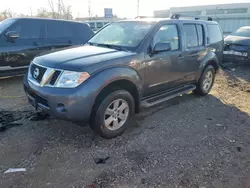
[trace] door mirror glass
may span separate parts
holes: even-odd
[[[163,43],[160,42],[156,43],[156,44],[153,49],[154,54],[155,53],[162,52],[170,51],[172,49],[171,44],[172,43]]]
[[[19,39],[19,33],[15,31],[10,31],[6,33],[7,38],[13,40],[17,39],[18,37]]]

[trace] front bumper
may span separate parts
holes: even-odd
[[[223,60],[226,62],[230,62],[241,63],[250,62],[250,57],[248,53],[249,52],[241,52],[230,50],[232,51],[224,50],[223,55]]]
[[[34,84],[29,81],[26,74],[24,78],[24,89],[27,95],[29,101],[32,105],[34,107],[39,111],[43,111],[55,117],[56,118],[74,122],[82,122],[87,123],[90,117],[93,104],[94,104],[95,96],[92,92],[90,88],[86,88],[89,86],[83,84],[78,87],[69,89],[50,87],[41,87]]]
[[[243,63],[250,63],[250,59],[249,57],[245,57],[234,55],[223,55],[223,61],[228,62]]]

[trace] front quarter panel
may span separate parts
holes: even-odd
[[[142,86],[143,86],[141,77],[137,71],[130,67],[126,66],[121,66],[117,67],[114,67],[102,70],[101,72],[97,72],[92,75],[91,76],[89,80],[85,83],[89,87],[90,87],[93,92],[93,95],[96,97],[102,89],[109,85],[110,84],[115,81],[122,80],[127,80],[135,84],[139,92],[143,91],[142,90]]]

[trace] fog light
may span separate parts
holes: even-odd
[[[57,105],[57,111],[61,113],[63,113],[67,112],[67,111],[64,104],[60,103]]]

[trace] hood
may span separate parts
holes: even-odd
[[[122,61],[117,61],[117,59],[122,59],[120,58],[126,59],[131,56],[133,56],[137,53],[130,52],[120,51],[113,49],[101,47],[94,46],[90,46],[86,45],[86,46],[77,47],[60,51],[51,53],[34,58],[34,62],[40,65],[52,68],[59,69],[67,70],[78,71],[86,70],[86,67],[95,66],[98,64],[104,64],[108,62],[112,63],[115,59],[117,64],[118,63]]]
[[[248,37],[231,36],[230,36],[228,36],[224,39],[225,43],[229,44],[240,45],[250,46],[250,38]]]

